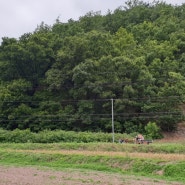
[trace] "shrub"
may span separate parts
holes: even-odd
[[[31,132],[29,129],[25,130],[22,130],[16,129],[12,131],[8,131],[6,130],[0,129],[0,142],[5,143],[5,142],[22,143],[28,143],[26,142],[33,143],[48,143],[67,142],[74,142],[79,143],[84,142],[82,143],[97,142],[112,142],[112,133],[94,132],[79,132],[71,131],[57,130],[53,131],[49,130],[39,131],[41,132],[35,133]],[[121,138],[127,138],[129,137],[125,134],[115,133],[115,142],[116,142]]]
[[[157,139],[162,138],[162,134],[160,133],[160,129],[155,122],[149,122],[145,127],[146,135],[148,138],[153,139]]]

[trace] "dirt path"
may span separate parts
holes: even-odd
[[[131,184],[140,185],[183,185],[180,183],[174,182],[170,182],[155,180],[150,179],[146,178],[130,176],[110,174],[111,173],[106,173],[91,171],[79,171],[75,170],[57,171],[53,171],[46,168],[38,169],[40,168],[26,167],[10,167],[0,166],[0,185],[133,185]]]

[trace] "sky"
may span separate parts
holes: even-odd
[[[113,11],[117,8],[125,5],[125,0],[0,0],[0,42],[3,37],[9,37],[18,38],[25,33],[33,32],[37,27],[39,25],[43,22],[48,25],[53,25],[58,17],[61,22],[67,22],[69,19],[78,20],[80,16],[84,16],[86,14],[91,11],[95,12],[100,11],[103,16],[109,11],[107,10]],[[182,3],[185,3],[185,0],[162,0],[169,4],[178,5],[182,5]],[[152,0],[142,0],[145,2],[152,2]]]

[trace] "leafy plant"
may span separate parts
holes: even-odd
[[[160,130],[160,129],[155,122],[150,122],[144,127],[146,132],[146,136],[151,139],[157,139],[162,138],[162,136]]]

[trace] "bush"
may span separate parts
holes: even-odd
[[[162,133],[161,135],[160,129],[155,122],[149,122],[145,127],[146,135],[148,138],[153,139],[158,139],[162,138]]]
[[[132,133],[137,131],[138,129],[137,125],[136,125],[132,122],[126,121],[124,124],[125,132],[128,134]]]
[[[22,130],[16,129],[13,131],[9,131],[1,129],[0,130],[0,142],[5,143],[5,142],[22,143],[28,143],[26,142],[33,143],[50,143],[69,142],[83,143],[98,142],[112,142],[112,133],[92,132],[78,132],[72,131],[56,130],[54,131],[46,130],[36,133],[31,132],[29,129],[25,130]],[[121,138],[128,138],[128,135],[126,134],[115,133],[115,142],[116,142]]]

